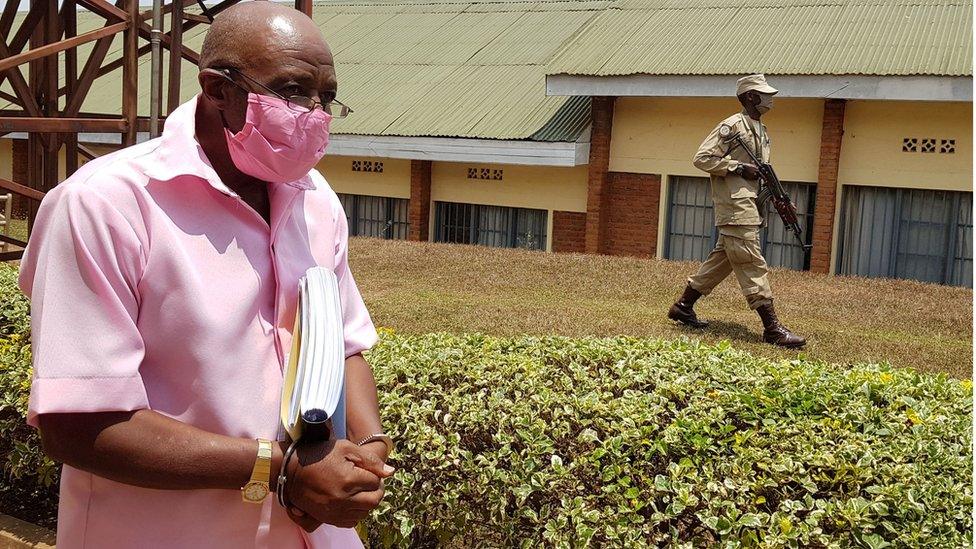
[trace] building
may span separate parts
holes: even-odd
[[[339,98],[356,112],[335,124],[332,144],[320,167],[345,204],[352,234],[569,252],[618,254],[693,260],[705,258],[715,238],[707,178],[690,163],[699,143],[718,121],[740,109],[734,95],[735,79],[746,73],[763,72],[781,92],[766,122],[773,145],[772,161],[797,203],[813,250],[806,254],[775,218],[763,237],[768,261],[776,266],[835,274],[905,278],[972,286],[972,0],[766,0],[760,3],[735,0],[465,1],[316,2],[313,15],[333,47],[340,81]],[[118,72],[97,81],[84,112],[103,112],[99,104],[118,105]],[[17,140],[0,139],[1,176],[8,167],[17,181]],[[195,93],[195,67],[184,65],[183,97]],[[148,60],[144,60],[139,84],[148,95]],[[92,135],[90,141],[108,143],[118,136]],[[199,47],[203,29],[186,41]]]

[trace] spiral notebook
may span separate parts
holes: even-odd
[[[299,297],[292,346],[282,388],[281,418],[284,429],[294,441],[300,438],[328,438],[331,428],[331,420],[336,413],[343,392],[345,356],[342,315],[337,279],[333,270],[321,267],[313,267],[299,280]]]

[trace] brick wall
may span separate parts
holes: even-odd
[[[552,251],[559,253],[585,253],[585,239],[587,214],[582,212],[553,211]]]
[[[431,186],[431,161],[421,160],[411,160],[411,174],[409,210],[409,224],[408,239],[414,241],[429,241],[430,202]]]
[[[587,211],[585,237],[585,252],[593,254],[604,253],[604,246],[607,216],[607,186],[614,101],[615,97],[592,97],[592,104],[590,154],[589,152]]]
[[[832,250],[832,240],[835,221],[834,216],[837,197],[837,180],[841,146],[844,129],[844,119],[846,102],[842,100],[827,100],[824,105],[824,110],[815,212],[813,227],[813,248],[811,252],[811,272],[830,273],[830,261]]]
[[[607,188],[607,219],[603,252],[609,254],[648,257],[655,257],[658,234],[658,223],[661,183],[661,175],[647,174],[609,172]]]

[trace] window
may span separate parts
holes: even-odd
[[[348,222],[350,236],[365,236],[389,239],[407,239],[409,226],[409,199],[359,195],[338,193],[341,202]]]
[[[713,203],[711,197],[710,179],[706,177],[671,176],[670,181],[670,200],[668,216],[667,240],[665,244],[664,256],[668,259],[698,261],[704,260],[715,246],[718,234],[714,224]]]
[[[485,245],[485,246],[539,250],[546,250],[547,211],[542,210],[444,202],[435,202],[435,242],[442,242]]]
[[[666,259],[698,261],[704,261],[716,244],[718,232],[714,224],[714,216],[709,177],[696,177],[674,176],[670,178],[670,200],[665,254]],[[794,235],[786,229],[778,215],[770,204],[766,214],[767,226],[760,235],[763,253],[769,266],[803,270],[809,269],[810,253],[804,250]],[[805,243],[812,243],[812,226],[815,203],[816,186],[808,183],[783,182],[784,187],[796,205]]]
[[[766,217],[767,225],[762,232],[761,238],[763,255],[769,265],[797,270],[810,270],[810,250],[804,250],[798,238],[786,228],[774,207],[770,204]],[[797,209],[798,218],[802,231],[803,244],[812,244],[816,189],[816,184],[792,182],[782,182],[784,189],[789,195]]]
[[[972,230],[973,224],[972,193],[874,187],[848,186],[845,190],[840,230],[838,273],[863,276],[900,278],[956,285],[973,286]]]

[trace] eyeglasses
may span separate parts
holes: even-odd
[[[344,118],[355,111],[344,104],[334,99],[324,103],[303,95],[294,95],[286,97],[276,92],[238,69],[231,67],[217,70],[231,81],[237,84],[231,77],[231,71],[239,75],[249,82],[261,88],[274,96],[284,100],[291,109],[300,112],[311,112],[318,108],[329,114],[334,118]]]

